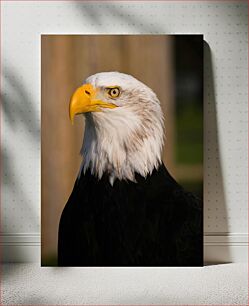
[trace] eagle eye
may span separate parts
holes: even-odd
[[[119,97],[120,93],[120,89],[118,87],[115,87],[111,88],[107,88],[107,92],[108,94],[111,98],[115,98]]]

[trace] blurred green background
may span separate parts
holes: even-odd
[[[202,198],[203,190],[203,39],[202,35],[176,35],[174,41],[175,93],[175,160],[179,174],[178,181],[188,190],[193,192]],[[191,172],[193,175],[187,175],[187,172]]]

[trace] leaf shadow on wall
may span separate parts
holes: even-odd
[[[33,166],[26,161],[26,163],[17,164],[22,160],[20,156],[18,162],[15,158],[15,154],[19,151],[22,157],[23,152],[21,152],[18,143],[13,148],[13,138],[11,148],[8,143],[4,143],[1,148],[3,176],[3,187],[6,193],[2,195],[5,202],[8,197],[7,194],[11,194],[13,214],[3,216],[1,231],[8,241],[10,233],[15,235],[17,231],[16,226],[20,227],[18,231],[25,232],[27,227],[33,232],[38,225],[39,221],[39,214],[35,210],[34,204],[31,196],[26,190],[32,190],[33,186],[29,186],[25,187],[27,183],[25,170]],[[2,78],[4,82],[3,90],[1,94],[2,110],[2,116],[4,120],[4,132],[10,131],[10,135],[16,134],[15,139],[22,133],[20,138],[25,139],[25,142],[30,144],[35,150],[39,150],[40,133],[39,120],[37,112],[34,107],[34,102],[29,95],[26,87],[21,81],[22,79],[15,70],[9,67],[5,67],[2,72]],[[19,253],[14,256],[24,258],[21,248],[17,248]],[[23,167],[24,172],[14,170],[21,167]]]
[[[82,13],[82,17],[86,18],[89,22],[90,25],[94,26],[102,31],[106,31],[109,29],[105,27],[105,23],[101,25],[101,17],[99,20],[97,17],[102,15],[105,16],[111,16],[110,20],[114,20],[112,30],[114,30],[116,22],[120,24],[120,26],[127,26],[134,30],[135,34],[140,34],[136,31],[138,31],[142,34],[161,34],[167,31],[158,24],[155,24],[152,20],[150,16],[146,16],[146,20],[139,19],[139,15],[134,14],[128,11],[124,11],[126,7],[122,7],[122,10],[114,5],[106,6],[101,6],[101,8],[97,5],[85,5],[76,1],[75,3],[76,9]],[[125,28],[125,32],[127,33],[127,28]],[[106,26],[111,26],[111,23]]]

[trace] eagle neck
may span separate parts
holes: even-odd
[[[113,184],[116,179],[123,180],[129,180],[135,182],[135,177],[136,173],[144,177],[153,172],[161,163],[161,153],[163,142],[163,129],[162,116],[158,117],[158,113],[153,119],[153,114],[150,113],[150,120],[144,121],[144,119],[134,115],[134,111],[130,112],[122,109],[111,113],[107,111],[96,113],[87,113],[85,116],[85,127],[83,143],[81,153],[83,157],[80,174],[90,169],[91,174],[101,179],[104,174],[108,174],[110,183]],[[142,122],[147,122],[147,124],[142,124]]]

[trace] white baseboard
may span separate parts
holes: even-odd
[[[215,263],[238,262],[248,262],[248,233],[218,233],[212,232],[204,234],[204,259],[206,263]],[[40,233],[6,233],[0,235],[1,238],[0,243],[2,251],[1,252],[1,258],[2,262],[40,262]]]
[[[0,235],[1,255],[1,261],[4,262],[40,262],[40,249],[41,241],[39,233],[5,233]]]
[[[221,233],[212,232],[204,234],[204,259],[206,263],[218,263],[239,262],[248,262],[248,233]]]

